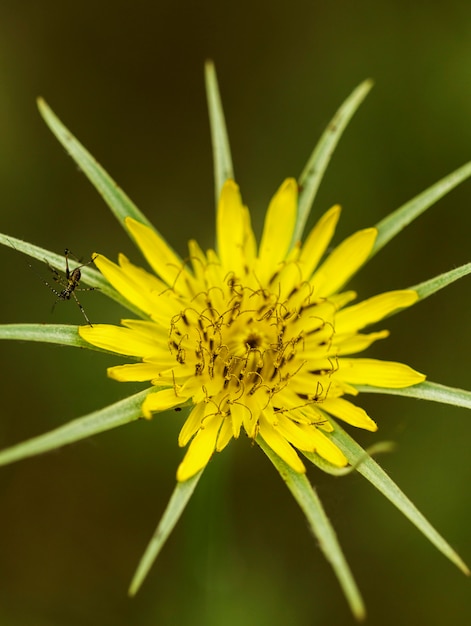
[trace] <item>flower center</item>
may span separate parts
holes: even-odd
[[[268,290],[260,288],[254,289],[229,283],[227,291],[216,289],[200,293],[193,301],[192,306],[185,309],[173,318],[170,329],[169,348],[179,364],[194,367],[194,375],[199,379],[208,399],[234,394],[240,398],[264,393],[265,401],[273,401],[275,396],[284,390],[299,373],[305,371],[307,359],[304,354],[306,345],[322,346],[321,352],[323,356],[333,334],[333,325],[312,312],[316,305],[309,302],[290,306],[290,301],[280,302],[278,296]],[[307,393],[299,394],[300,403],[318,401],[319,388],[313,375],[313,389]],[[285,408],[282,401],[276,400],[273,405],[281,410]],[[317,376],[326,375],[318,369]],[[317,332],[319,339],[312,339]],[[325,394],[327,386],[321,386]],[[327,368],[332,371],[332,366],[328,364]],[[309,360],[312,364],[312,351]]]

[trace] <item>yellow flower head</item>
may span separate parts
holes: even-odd
[[[81,337],[95,346],[138,359],[137,363],[110,367],[107,374],[118,381],[150,381],[157,389],[148,395],[141,408],[145,417],[166,409],[189,406],[191,410],[179,434],[179,446],[190,445],[177,473],[178,481],[185,481],[206,466],[214,451],[220,451],[243,430],[252,439],[259,437],[298,473],[306,470],[296,451],[315,452],[336,467],[347,465],[346,457],[324,433],[334,430],[328,416],[332,415],[358,427],[373,431],[377,428],[366,412],[344,397],[358,394],[356,385],[404,388],[423,381],[425,377],[402,363],[351,357],[387,335],[388,331],[362,333],[364,328],[419,300],[415,290],[391,291],[352,305],[357,293],[342,290],[346,282],[368,260],[378,232],[375,228],[364,229],[347,238],[326,256],[341,209],[334,205],[313,228],[303,245],[293,240],[297,211],[297,182],[287,178],[273,198],[268,208],[261,240],[258,246],[251,227],[249,210],[242,203],[238,187],[232,180],[225,181],[220,198],[217,217],[217,250],[202,251],[195,241],[189,242],[189,256],[183,261],[152,228],[128,216],[125,225],[156,274],[151,274],[120,255],[119,266],[99,254],[94,263],[116,290],[142,312],[142,320],[122,320],[122,326],[102,324],[80,328]]]

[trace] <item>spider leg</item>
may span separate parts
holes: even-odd
[[[64,291],[59,292],[59,291],[54,288],[50,283],[40,276],[40,278],[42,281],[51,291],[57,298],[53,306],[53,310],[54,309],[55,305],[58,301],[66,299],[64,296]],[[54,269],[54,273],[57,274],[57,279],[55,276],[54,279],[55,281],[60,283],[62,287],[63,285],[63,279],[61,275],[57,272]],[[52,270],[55,268],[51,268]]]
[[[80,269],[93,263],[97,256],[96,254],[91,257],[89,261],[83,263],[83,258],[80,258],[76,256],[73,252],[68,249],[65,249],[64,253],[66,260],[66,266],[68,263],[67,264],[68,257],[72,257],[77,263],[79,263],[78,267],[75,269]]]
[[[68,262],[69,250],[67,249],[66,248],[64,252],[66,265],[66,270],[65,275],[66,273],[66,279],[69,280],[70,274],[69,266]]]
[[[88,325],[92,327],[92,324],[87,316],[83,307],[75,294],[75,292],[72,292],[72,295],[75,301],[82,313]]]
[[[53,280],[58,283],[63,284],[64,283],[64,279],[62,275],[45,259],[45,262],[48,268],[53,275]],[[45,284],[49,284],[43,279],[42,279]]]

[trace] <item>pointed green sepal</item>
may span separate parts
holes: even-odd
[[[471,392],[466,390],[446,386],[428,381],[423,382],[406,388],[399,389],[376,387],[365,385],[354,385],[359,392],[376,393],[402,396],[420,399],[471,409]]]
[[[298,180],[300,191],[299,196],[297,221],[293,237],[292,245],[296,244],[301,238],[319,187],[333,153],[346,127],[373,85],[372,80],[366,80],[360,84],[340,107],[325,130],[317,144]]]
[[[5,465],[52,450],[134,421],[142,417],[141,405],[149,391],[147,389],[125,399],[82,417],[74,420],[49,432],[0,451],[0,465]]]
[[[462,182],[471,176],[471,161],[445,177],[405,204],[393,212],[377,224],[378,234],[373,248],[369,258],[371,258],[383,247],[403,229],[435,203]]]
[[[126,217],[131,217],[155,230],[154,226],[88,151],[69,131],[41,97],[37,102],[40,113],[50,129],[68,153],[83,172],[102,197],[122,226]]]
[[[203,469],[194,476],[188,480],[177,484],[161,519],[139,563],[130,585],[128,592],[130,596],[134,596],[140,588],[167,539],[173,530],[191,497],[203,471]]]
[[[215,193],[215,205],[218,206],[219,198],[223,185],[227,179],[234,179],[233,165],[232,160],[228,136],[222,104],[220,96],[216,72],[212,61],[207,61],[205,65],[205,82],[210,124],[213,158]]]
[[[310,527],[319,542],[320,548],[333,568],[353,614],[359,620],[363,620],[366,615],[365,607],[361,596],[350,569],[346,561],[333,528],[315,491],[304,474],[300,474],[288,466],[265,442],[259,435],[256,441],[273,464],[296,500],[306,517]]]
[[[0,326],[0,339],[7,340],[14,340],[40,342],[90,349],[95,350],[104,351],[88,343],[80,337],[78,330],[80,326],[51,324],[5,324]]]
[[[388,499],[404,516],[410,520],[435,547],[464,573],[470,575],[468,567],[448,543],[433,527],[386,473],[339,425],[335,424],[333,432],[326,434],[339,448],[358,472],[362,475]]]
[[[410,288],[416,291],[419,296],[419,299],[422,300],[433,294],[459,279],[467,275],[471,274],[471,263],[468,263],[423,282]]]

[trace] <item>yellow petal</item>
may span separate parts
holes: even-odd
[[[205,411],[205,403],[201,403],[196,405],[190,413],[179,433],[178,444],[181,447],[185,447],[201,426]]]
[[[130,293],[137,292],[141,297],[145,297],[148,303],[149,309],[148,314],[155,320],[163,324],[167,327],[169,318],[176,314],[181,308],[179,301],[174,292],[168,289],[165,283],[152,274],[141,268],[132,264],[123,254],[119,254],[119,262],[130,286]]]
[[[142,340],[146,341],[153,346],[153,354],[163,349],[167,355],[168,353],[168,327],[163,328],[154,322],[145,320],[126,319],[122,319],[121,324],[125,327],[133,331],[134,335]]]
[[[127,364],[108,368],[107,371],[109,377],[120,382],[140,382],[149,381],[155,378],[157,378],[161,371],[161,368],[153,364],[143,363],[138,363],[134,364]]]
[[[398,310],[412,305],[418,301],[418,295],[416,291],[412,290],[398,290],[380,294],[337,312],[335,324],[336,332],[340,334],[354,332],[380,320]]]
[[[143,415],[148,419],[152,417],[152,413],[157,412],[161,412],[177,406],[185,402],[187,398],[178,396],[174,388],[170,388],[148,394],[145,399],[142,406]]]
[[[223,450],[228,444],[233,437],[231,421],[229,418],[224,419],[218,435],[216,449],[219,452]]]
[[[212,455],[215,450],[218,434],[223,418],[219,414],[210,418],[205,419],[204,424],[197,433],[193,439],[183,460],[180,464],[177,471],[177,480],[180,482],[186,481],[206,466]]]
[[[315,273],[310,281],[314,289],[316,295],[322,297],[327,297],[340,289],[358,270],[366,261],[373,247],[378,231],[374,228],[369,228],[355,233],[346,239],[338,246],[333,251]]]
[[[245,272],[245,266],[246,262],[245,255],[248,240],[253,240],[253,235],[250,223],[250,218],[247,209],[243,206],[239,188],[234,181],[228,179],[223,186],[220,197],[217,215],[217,230],[218,252],[222,264],[226,271],[232,270],[240,278]]]
[[[308,280],[325,252],[334,234],[341,210],[340,205],[336,205],[324,214],[311,231],[302,247],[299,263],[302,272],[303,280]]]
[[[231,404],[231,421],[233,437],[238,439],[240,432],[240,430],[244,422],[248,415],[250,415],[249,410],[243,403],[235,402]]]
[[[344,381],[353,385],[358,384],[394,388],[405,388],[419,383],[424,381],[426,377],[405,364],[395,362],[372,359],[361,359],[355,358],[351,359],[341,358],[338,361],[338,369],[332,376],[339,381]]]
[[[144,269],[131,263],[127,257],[123,254],[119,253],[118,260],[122,270],[130,280],[137,284],[139,288],[151,292],[159,293],[167,289],[164,282],[158,279],[155,275],[150,273]]]
[[[106,350],[125,355],[139,357],[150,357],[155,355],[156,346],[145,337],[141,336],[129,329],[107,324],[94,324],[93,327],[87,326],[83,326],[79,327],[79,333],[81,337],[91,344]]]
[[[374,432],[377,430],[377,425],[367,414],[365,410],[342,398],[329,398],[323,403],[322,407],[325,411],[341,419],[347,423],[357,427],[365,429]]]
[[[243,209],[244,229],[245,233],[244,246],[244,255],[249,269],[253,267],[254,260],[257,255],[257,244],[254,232],[251,223],[250,211],[244,205]]]
[[[262,282],[270,279],[273,274],[280,269],[281,262],[285,260],[291,245],[297,212],[297,183],[293,178],[285,180],[271,201],[266,215],[264,227],[259,250],[259,265],[257,269],[257,275]]]
[[[190,257],[194,275],[197,281],[204,281],[205,273],[204,271],[207,265],[207,261],[204,253],[197,242],[194,240],[189,240],[188,244],[189,252]]]
[[[158,281],[157,279],[140,268],[136,268],[145,274],[149,279],[149,283],[143,284],[143,280],[137,282],[132,278],[119,266],[112,262],[102,255],[96,255],[94,262],[96,266],[114,288],[119,292],[126,297],[126,299],[144,312],[150,314],[155,306],[155,302],[148,284],[152,284],[152,280]],[[120,259],[127,259],[122,254]]]
[[[319,430],[319,429],[302,425],[301,428],[306,431],[309,428],[313,428],[313,436],[315,440],[315,452],[320,456],[334,465],[338,467],[345,467],[349,462],[339,448]]]
[[[305,473],[306,470],[298,455],[293,448],[283,436],[271,425],[267,419],[263,416],[260,420],[260,428],[259,433],[269,447],[293,469],[299,473]]]
[[[275,429],[294,446],[300,450],[309,451],[314,451],[315,447],[315,443],[313,435],[314,427],[306,429],[301,429],[299,424],[293,422],[293,420],[281,413],[275,413],[274,420],[272,424]]]
[[[330,354],[343,355],[353,354],[364,350],[377,340],[385,338],[389,336],[389,331],[385,330],[367,334],[355,334],[345,337],[335,335],[330,351]]]
[[[132,218],[128,217],[125,220],[126,226],[152,268],[162,279],[169,287],[175,287],[178,278],[178,289],[186,293],[186,285],[183,276],[186,280],[190,280],[191,276],[186,270],[184,264],[178,255],[172,250],[161,236],[156,231]]]
[[[299,424],[295,424],[288,418],[281,416],[279,417],[283,419],[276,418],[277,421],[276,428],[287,440],[300,450],[310,452],[315,452],[336,466],[345,466],[347,463],[347,459],[335,444],[331,441],[313,425]]]

